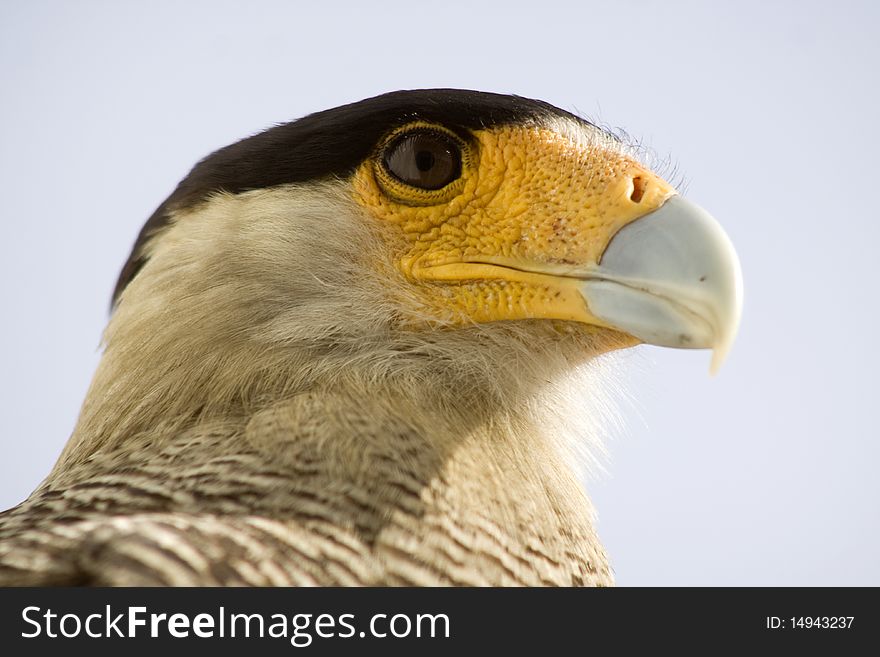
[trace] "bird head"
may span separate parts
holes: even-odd
[[[741,301],[739,265],[734,250],[720,226],[705,211],[676,195],[675,189],[625,152],[620,143],[581,119],[559,112],[511,124],[465,128],[459,125],[421,120],[408,122],[383,136],[373,154],[355,170],[352,180],[354,198],[373,220],[388,226],[397,267],[436,316],[458,324],[539,319],[578,322],[589,332],[612,334],[621,346],[643,342],[674,347],[714,349],[716,369],[731,345],[739,319]]]
[[[503,379],[542,379],[548,372],[606,351],[642,343],[714,350],[717,367],[735,337],[741,306],[741,280],[736,254],[719,224],[639,161],[620,140],[580,118],[543,102],[518,97],[460,90],[421,90],[390,93],[279,125],[214,153],[198,164],[144,226],[117,285],[105,353],[89,398],[106,399],[126,389],[129,400],[115,403],[144,425],[156,408],[182,416],[237,404],[244,407],[355,370],[375,380],[397,376],[414,387],[432,373],[480,370],[488,381],[507,366]],[[118,429],[118,423],[87,400],[82,416]]]

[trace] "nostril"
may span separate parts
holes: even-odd
[[[641,202],[642,198],[645,194],[645,189],[648,185],[641,176],[635,176],[633,179],[633,189],[632,194],[629,195],[629,199],[634,203],[638,203]]]
[[[632,178],[633,187],[630,198],[634,203],[638,203],[643,199],[647,184],[641,176],[636,176]]]

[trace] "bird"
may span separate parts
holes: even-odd
[[[742,307],[742,278],[736,251],[719,223],[648,166],[630,141],[545,101],[457,88],[394,91],[277,125],[218,150],[199,162],[146,222],[118,279],[99,363],[73,432],[49,475],[23,503],[0,514],[0,585],[244,586],[612,586],[615,578],[580,474],[602,439],[610,408],[605,380],[613,352],[643,344],[712,350],[716,370],[734,342]]]

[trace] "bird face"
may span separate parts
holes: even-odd
[[[311,115],[231,144],[203,159],[147,221],[116,286],[114,311],[104,336],[105,350],[65,460],[85,458],[98,448],[162,425],[173,432],[198,419],[239,417],[306,390],[345,387],[358,400],[386,388],[417,405],[462,413],[463,426],[486,421],[487,409],[529,409],[536,394],[554,398],[553,409],[574,390],[597,387],[578,378],[592,368],[577,367],[600,353],[638,343],[714,349],[716,368],[737,331],[741,300],[739,265],[733,248],[717,222],[636,160],[620,141],[584,120],[541,101],[481,92],[443,89],[395,92]]]
[[[544,124],[504,125],[488,129],[455,130],[438,123],[415,121],[391,131],[353,175],[354,196],[370,217],[384,225],[397,266],[436,316],[454,325],[526,319],[568,320],[581,323],[596,332],[617,334],[607,343],[625,347],[640,341],[676,347],[716,348],[716,368],[734,336],[742,303],[738,258],[720,227],[699,208],[679,199],[671,186],[623,151],[620,144],[592,126],[564,118]]]
[[[437,338],[437,329],[538,320],[602,337],[588,342],[612,348],[643,342],[665,346],[714,349],[717,368],[736,334],[741,306],[741,277],[736,253],[718,223],[634,158],[620,141],[588,122],[541,101],[461,90],[427,90],[392,93],[316,114],[271,129],[216,152],[201,162],[148,221],[119,280],[116,296],[135,319],[157,304],[157,290],[165,286],[177,296],[162,303],[192,317],[197,303],[213,310],[209,297],[228,287],[226,313],[204,312],[207,324],[223,316],[226,334],[254,333],[254,303],[289,332],[303,319],[302,302],[334,289],[340,311],[361,306],[362,299],[396,289],[399,309],[348,324],[365,328],[393,323]],[[360,228],[372,230],[383,243],[366,272],[351,264],[369,250],[355,245]],[[335,261],[355,278],[314,291],[307,284],[335,274],[326,265]],[[312,326],[312,335],[337,335],[350,329],[332,317],[327,325]],[[313,219],[322,213],[364,223],[356,225]],[[357,295],[338,294],[350,285],[362,287]],[[150,271],[145,282],[134,280],[143,267]],[[367,291],[367,279],[380,280]]]

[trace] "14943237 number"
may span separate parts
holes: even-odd
[[[768,616],[766,619],[766,629],[851,629],[855,616],[796,616],[784,618],[776,616]]]
[[[790,617],[791,628],[808,629],[846,629],[850,628],[854,620],[854,616],[834,616],[830,617],[824,616],[818,616],[814,617],[809,616],[805,617]]]

